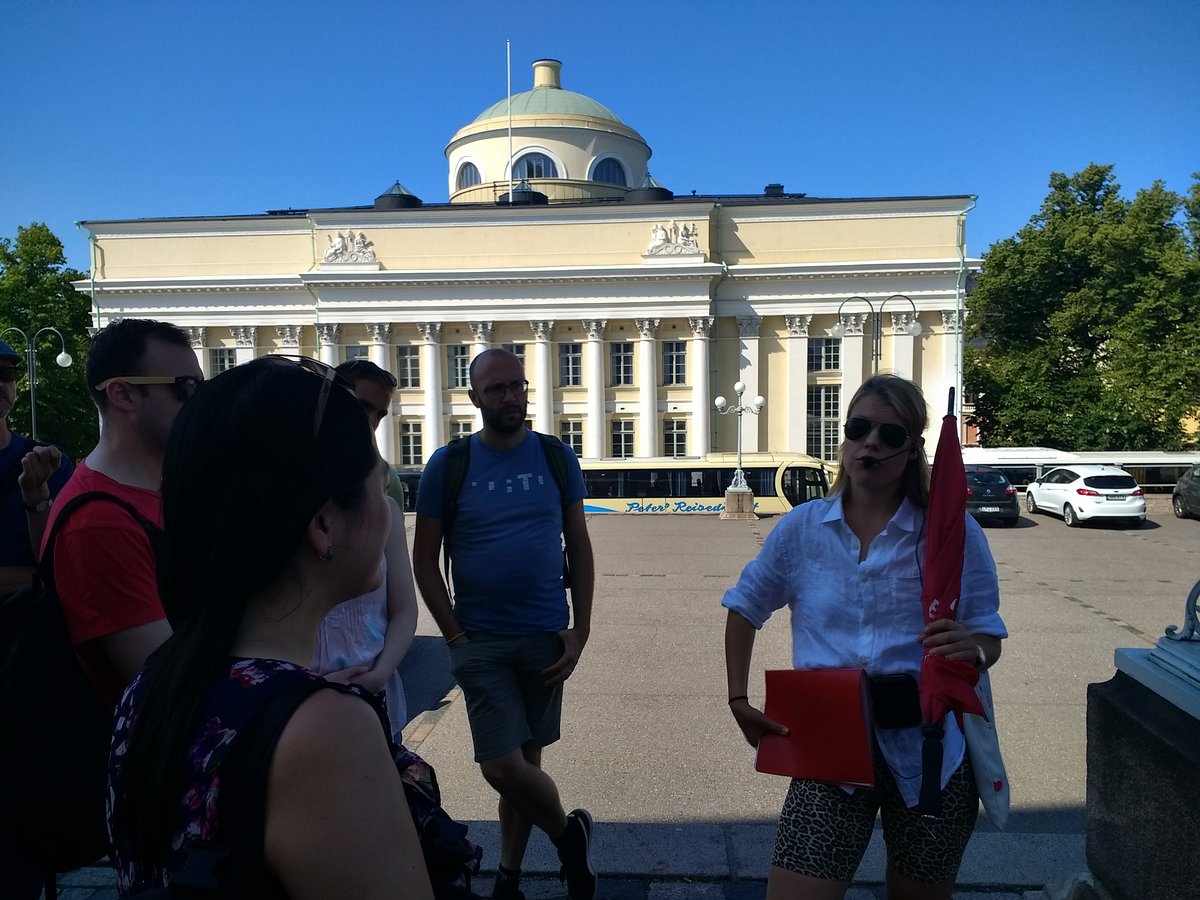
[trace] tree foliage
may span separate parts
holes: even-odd
[[[54,363],[61,349],[57,336],[52,331],[42,331],[35,343],[37,384],[36,389],[38,439],[57,444],[77,458],[93,449],[98,437],[98,416],[84,383],[84,366],[90,341],[88,329],[92,323],[87,297],[74,289],[71,283],[86,276],[67,266],[62,242],[44,224],[36,223],[18,229],[15,240],[0,237],[0,328],[20,328],[30,339],[45,326],[54,326],[61,333],[74,364],[64,369]],[[31,436],[28,375],[18,382],[17,401],[7,420],[11,429]],[[11,330],[3,339],[24,356],[27,342]]]
[[[1187,444],[1183,422],[1200,408],[1200,172],[1187,197],[1178,196],[1159,182],[1137,192],[1132,202],[1122,198],[1111,167],[1093,164],[1076,174],[1052,173],[1043,206],[1014,237],[995,243],[984,255],[983,269],[967,302],[964,389],[977,395],[974,418],[986,446],[1044,446],[1070,450],[1174,450]]]

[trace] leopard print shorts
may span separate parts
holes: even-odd
[[[968,757],[942,790],[943,813],[937,818],[925,817],[907,806],[885,762],[877,752],[875,762],[876,790],[857,790],[852,795],[836,785],[798,779],[792,780],[778,826],[772,864],[810,877],[843,882],[852,881],[871,838],[877,813],[881,813],[889,867],[907,878],[924,883],[953,883],[977,818],[978,797]]]

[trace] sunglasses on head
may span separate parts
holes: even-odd
[[[115,376],[105,380],[96,385],[94,391],[104,391],[110,383],[118,382],[134,385],[164,385],[173,386],[178,400],[182,403],[192,396],[204,378],[195,376],[186,375],[182,376]]]
[[[873,428],[877,428],[879,437],[883,444],[890,448],[895,449],[901,448],[909,438],[908,432],[900,425],[889,423],[877,424],[867,419],[859,417],[852,417],[847,419],[844,425],[844,434],[847,440],[859,440],[865,438]]]
[[[354,385],[352,381],[337,371],[334,367],[309,357],[274,354],[259,358],[281,364],[296,366],[322,379],[314,416],[313,433],[314,442],[319,435],[330,393],[335,383],[353,393]]]

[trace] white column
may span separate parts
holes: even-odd
[[[892,334],[892,371],[896,374],[911,380],[914,372],[915,337],[907,332],[907,328],[916,318],[912,311],[891,312]]]
[[[655,319],[635,319],[635,325],[639,334],[638,359],[638,374],[637,381],[639,390],[638,457],[652,457],[658,455],[658,435],[660,427],[657,398],[657,351],[655,335],[661,320]]]
[[[235,326],[231,328],[235,343],[235,361],[238,366],[255,358],[256,326]]]
[[[276,325],[275,329],[280,341],[283,353],[299,355],[300,351],[302,331],[302,326],[296,325]]]
[[[366,326],[371,343],[369,349],[369,358],[371,362],[394,375],[390,366],[390,323],[371,323]],[[396,463],[394,443],[395,426],[393,414],[390,408],[388,412],[376,430],[376,442],[381,456],[389,463]]]
[[[554,325],[554,321],[545,320],[529,322],[535,341],[534,426],[535,430],[554,435],[553,416],[552,344],[551,337]]]
[[[440,322],[423,322],[416,325],[424,341],[420,353],[422,385],[425,397],[425,413],[422,434],[422,448],[424,460],[428,461],[433,452],[445,443],[445,436],[442,393],[440,332],[442,327]]]
[[[842,314],[840,321],[846,330],[841,342],[841,359],[843,374],[840,403],[840,413],[843,420],[847,414],[850,401],[864,381],[864,323],[868,315],[867,313]]]
[[[604,456],[604,443],[606,431],[604,363],[606,320],[584,320],[582,323],[587,341],[585,352],[587,370],[585,378],[587,389],[587,418],[584,424],[584,456],[591,458],[600,458]]]
[[[923,388],[930,411],[930,429],[926,436],[926,451],[932,461],[940,431],[940,422],[946,411],[949,389],[956,386],[959,348],[963,319],[956,310],[941,310],[943,329],[941,349],[941,371],[936,381],[932,381],[926,373]],[[960,417],[960,431],[962,398],[955,396],[955,411]]]
[[[189,327],[184,330],[188,335],[191,346],[197,358],[203,377],[207,379],[211,376],[211,369],[209,361],[209,355],[205,346],[206,340],[206,327]]]
[[[787,371],[786,422],[786,451],[796,453],[806,453],[807,444],[808,339],[808,331],[812,316],[808,315],[785,316],[785,324],[788,334],[786,346]]]
[[[746,362],[746,367],[739,372],[739,378],[746,386],[744,396],[747,403],[752,403],[755,397],[761,395],[759,367],[759,335],[762,319],[757,316],[736,317],[742,349],[742,355]],[[760,446],[759,433],[761,416],[751,418],[743,416],[743,435],[742,446],[743,452],[757,452]]]
[[[493,321],[473,321],[468,323],[474,335],[474,348],[473,357],[478,356],[491,347],[493,328]],[[480,410],[476,408],[474,419],[474,430],[479,431],[483,428],[482,414]]]
[[[712,398],[710,394],[710,370],[709,337],[714,321],[711,316],[688,318],[693,333],[688,363],[690,380],[692,385],[692,411],[688,437],[688,452],[690,456],[703,457],[710,452]]]
[[[339,324],[317,324],[316,328],[319,360],[329,366],[336,366],[338,362],[338,344],[340,328]]]

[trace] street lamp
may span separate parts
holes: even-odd
[[[727,492],[752,493],[746,481],[742,467],[743,423],[743,415],[747,413],[759,414],[765,405],[765,399],[761,396],[755,397],[752,404],[748,405],[741,401],[746,388],[745,384],[739,380],[734,386],[736,404],[731,407],[723,396],[716,397],[714,403],[716,409],[720,415],[726,415],[733,414],[737,416],[737,465],[733,481]]]
[[[36,341],[43,332],[52,332],[59,337],[61,350],[55,359],[56,364],[63,368],[71,367],[73,361],[72,357],[67,353],[65,340],[56,327],[46,326],[34,333],[32,339],[28,337],[24,331],[16,327],[10,327],[0,333],[0,340],[10,332],[15,332],[20,335],[25,343],[25,353],[30,396],[31,438],[37,441],[36,402]]]
[[[913,318],[904,329],[909,335],[915,337],[921,334],[922,328],[917,318],[918,314],[914,301],[909,296],[897,294],[883,299],[877,308],[865,297],[857,296],[848,298],[839,305],[837,312],[838,322],[832,327],[832,335],[840,339],[844,337],[847,330],[841,319],[842,308],[851,301],[861,301],[869,307],[872,323],[872,373],[877,372],[882,353],[882,315],[885,307],[890,301],[899,299],[907,302],[912,309]]]

